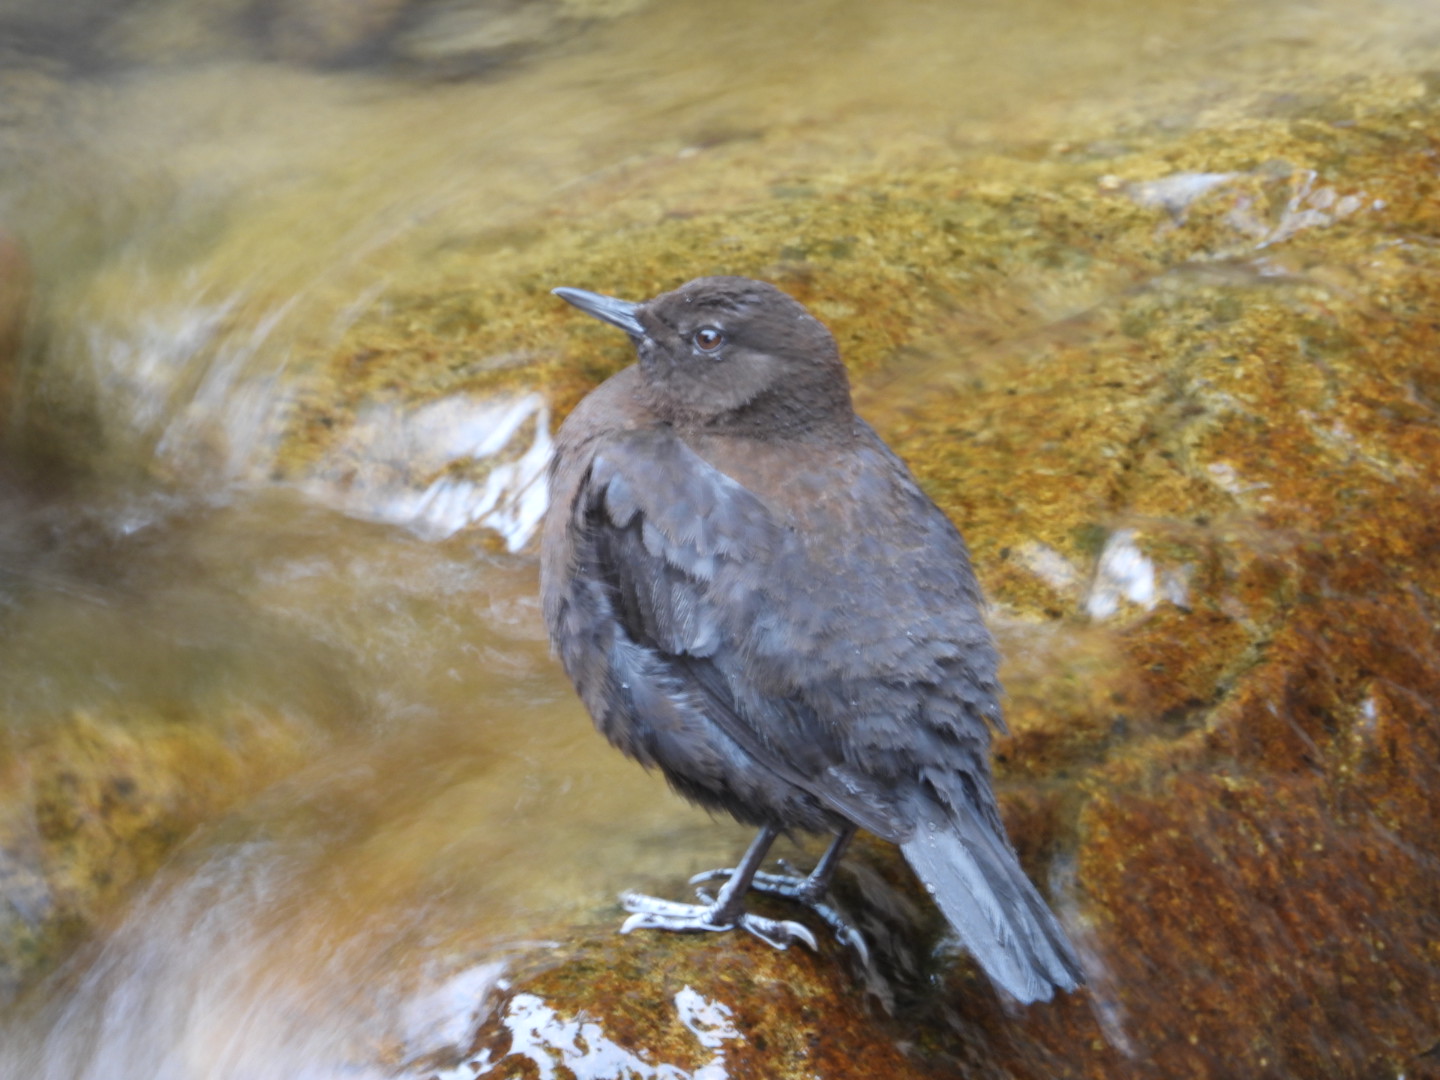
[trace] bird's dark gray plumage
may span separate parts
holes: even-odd
[[[702,908],[637,898],[631,923],[677,929],[719,929],[738,924],[779,945],[809,931],[743,913],[743,895],[772,838],[780,831],[801,829],[839,837],[814,876],[791,891],[815,901],[856,826],[898,844],[961,938],[994,982],[1022,1001],[1044,1000],[1083,981],[1073,948],[1015,858],[994,803],[988,759],[990,728],[1002,729],[996,651],[981,616],[982,598],[961,536],[872,429],[853,412],[847,380],[832,335],[799,304],[769,284],[742,278],[714,276],[638,304],[568,288],[556,294],[630,334],[640,358],[583,400],[559,430],[542,554],[542,594],[551,640],[597,726],[623,753],[661,770],[681,795],[762,829],[719,900]]]

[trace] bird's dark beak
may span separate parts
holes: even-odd
[[[647,334],[635,314],[642,305],[596,293],[568,287],[561,287],[552,289],[552,293],[588,314],[622,329],[633,338],[642,338]]]

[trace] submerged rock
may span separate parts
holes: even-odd
[[[76,941],[104,920],[132,887],[148,878],[170,852],[198,826],[302,761],[303,740],[289,718],[243,711],[216,726],[130,709],[109,717],[79,711],[65,721],[47,721],[0,741],[0,932],[0,1003],[32,977],[54,965]]]

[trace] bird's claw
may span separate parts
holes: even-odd
[[[796,941],[805,943],[814,951],[819,945],[812,932],[802,924],[787,920],[773,920],[743,911],[733,922],[715,921],[715,904],[702,905],[684,904],[630,892],[621,895],[622,906],[631,913],[619,929],[623,935],[637,929],[655,929],[684,932],[719,931],[741,928],[775,948],[783,951]]]
[[[855,949],[864,964],[870,963],[868,948],[863,937],[837,909],[812,894],[809,879],[794,874],[774,874],[761,871],[754,874],[750,886],[751,890],[796,901],[802,904],[821,918],[830,926],[841,944]],[[727,879],[735,873],[733,867],[704,871],[691,877],[688,883],[698,885],[711,881]],[[697,895],[708,903],[711,899],[705,891],[697,889]]]
[[[789,920],[774,920],[746,913],[739,918],[739,925],[754,936],[779,950],[786,950],[790,944],[799,941],[807,945],[811,951],[818,951],[818,943],[812,932],[803,924]]]

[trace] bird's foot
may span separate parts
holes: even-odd
[[[813,950],[818,947],[815,937],[807,927],[795,921],[769,919],[743,911],[728,919],[720,910],[721,905],[701,893],[701,898],[708,901],[705,905],[685,904],[630,892],[621,895],[622,906],[631,913],[621,927],[621,934],[637,929],[655,929],[685,932],[720,931],[741,928],[775,948],[783,950],[796,941],[803,942]]]
[[[798,901],[808,906],[818,901],[818,897],[814,896],[809,879],[793,874],[773,874],[758,870],[753,876],[750,886],[751,890]],[[696,885],[719,880],[727,880],[736,872],[732,867],[701,872],[689,879],[689,884]],[[782,867],[788,867],[788,863],[781,862]]]
[[[812,879],[793,874],[774,874],[761,871],[755,873],[750,885],[751,890],[796,901],[803,905],[827,923],[841,944],[855,949],[864,963],[869,964],[869,951],[863,937],[835,907],[823,901],[823,890],[817,890]],[[712,881],[729,879],[735,872],[733,867],[702,872],[690,878],[690,884],[697,885]],[[697,889],[698,894],[704,899],[705,894]]]

